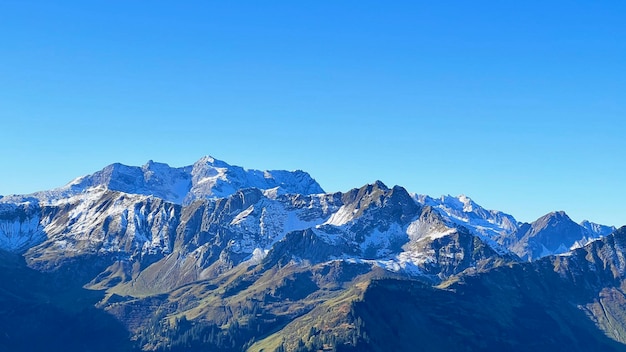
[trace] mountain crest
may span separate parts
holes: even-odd
[[[591,222],[587,220],[583,220],[579,225],[586,229],[591,233],[594,234],[599,237],[607,236],[608,235],[616,231],[618,229],[614,226],[608,226],[595,223]]]
[[[546,214],[530,224],[524,224],[514,233],[510,237],[514,239],[513,244],[510,249],[520,257],[527,260],[532,260],[549,255],[564,253],[574,247],[586,244],[593,235],[583,227],[576,223],[563,211],[557,211]]]
[[[45,203],[53,203],[61,199],[87,192],[91,189],[101,187],[111,190],[132,194],[151,195],[172,203],[186,205],[197,199],[220,198],[234,194],[237,190],[245,188],[257,188],[261,190],[267,190],[274,189],[274,194],[319,194],[324,192],[320,185],[306,172],[299,170],[295,171],[273,170],[249,170],[238,166],[234,166],[210,156],[204,156],[192,165],[183,167],[171,167],[167,164],[155,162],[151,160],[142,166],[129,166],[119,163],[114,163],[90,175],[77,178],[64,186],[53,190],[34,193],[31,196]]]

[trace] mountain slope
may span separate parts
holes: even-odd
[[[41,273],[27,267],[22,258],[12,253],[0,251],[0,279],[3,284],[0,290],[0,346],[0,350],[20,352],[41,351],[135,351],[127,331],[120,322],[104,312],[93,306],[102,296],[101,292],[86,290],[70,280],[66,280],[61,276]]]

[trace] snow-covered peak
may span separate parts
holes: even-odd
[[[440,199],[442,204],[447,207],[452,209],[459,210],[466,213],[472,212],[475,207],[481,208],[477,204],[473,202],[471,198],[470,198],[462,194],[456,197],[449,195],[443,196],[442,195]]]
[[[465,196],[466,195],[461,195],[456,198],[463,204],[463,211],[466,212],[472,212],[474,203],[470,198]]]
[[[438,198],[433,198],[426,195],[418,195],[416,194],[412,196],[418,204],[430,206],[446,219],[451,222],[467,228],[475,234],[494,240],[501,236],[509,234],[515,231],[518,227],[518,223],[513,216],[499,211],[485,209],[476,203],[469,197],[465,195],[460,195],[456,197],[449,195],[445,195]]]
[[[511,235],[509,239],[515,239],[509,247],[514,252],[523,259],[528,260],[533,260],[550,255],[561,254],[566,252],[573,248],[578,248],[602,236],[602,235],[574,222],[564,211],[557,211],[546,214],[530,224],[525,223],[520,226],[517,232]]]
[[[215,158],[209,155],[206,155],[202,157],[195,163],[202,163],[213,164],[216,160]]]
[[[156,173],[165,173],[172,169],[169,165],[165,163],[155,162],[153,160],[149,160],[146,164],[144,164],[141,168],[144,172],[153,174]]]
[[[207,155],[202,157],[197,161],[193,164],[193,167],[200,167],[207,166],[219,168],[228,168],[233,166],[223,161],[215,158],[209,155]]]
[[[196,199],[213,198],[219,198],[228,196],[243,188],[257,188],[263,190],[275,189],[274,194],[283,194],[294,193],[307,195],[325,193],[320,185],[307,173],[300,170],[293,171],[277,170],[251,170],[228,164],[207,155],[192,165],[190,174],[191,178],[191,187],[183,202],[185,205]]]
[[[596,235],[600,237],[606,236],[617,230],[615,226],[609,226],[603,225],[588,221],[589,220],[583,220],[580,224],[580,225],[591,233]]]
[[[263,190],[274,189],[276,194],[298,193],[306,195],[324,193],[323,189],[308,173],[299,170],[295,171],[274,170],[270,171],[250,170],[235,166],[209,156],[204,156],[192,165],[181,167],[172,167],[164,163],[155,162],[151,160],[142,166],[130,166],[118,163],[111,164],[103,169],[92,174],[76,178],[64,186],[56,189],[34,193],[30,196],[44,203],[52,203],[59,199],[73,196],[101,186],[107,189],[131,194],[150,195],[178,204],[188,204],[197,199],[218,198],[226,197],[233,194],[238,190],[246,188],[257,188]],[[25,196],[14,196],[9,199],[1,199],[0,201],[12,201]]]

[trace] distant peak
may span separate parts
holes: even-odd
[[[565,213],[567,212],[561,210],[559,211],[555,211],[550,213],[549,215],[551,215],[553,217],[564,218],[568,218],[569,220],[569,216]]]
[[[148,162],[142,166],[142,169],[146,170],[153,169],[157,167],[164,167],[169,168],[169,164],[165,163],[156,162],[152,160],[148,160]]]
[[[383,182],[379,181],[375,181],[374,183],[369,184],[369,183],[359,188],[354,188],[344,194],[344,202],[348,203],[356,200],[362,197],[367,196],[374,194],[378,194],[382,193],[383,194],[388,193],[389,189]]]
[[[607,235],[615,231],[616,229],[614,226],[604,225],[592,222],[588,220],[582,220],[579,225],[591,232],[598,235],[603,236]]]
[[[462,203],[463,207],[463,211],[466,212],[473,212],[474,210],[474,205],[476,205],[471,198],[470,198],[463,194],[462,194],[457,197],[457,199]]]
[[[379,188],[385,190],[386,190],[390,189],[382,182],[383,181],[377,180],[371,185],[374,186],[375,188]]]
[[[445,195],[442,195],[439,197],[441,202],[445,202],[456,201],[460,201],[459,197],[456,197],[449,194]]]
[[[117,162],[115,162],[103,168],[101,171],[108,173],[112,173],[117,172],[121,170],[123,170],[127,168],[130,168],[130,166]]]
[[[377,180],[372,183],[370,183],[366,184],[359,188],[355,188],[350,191],[359,191],[372,192],[377,190],[388,191],[389,189],[382,181],[378,180]]]
[[[447,194],[449,195],[442,195],[439,200],[445,205],[454,209],[458,209],[464,212],[472,212],[475,210],[474,207],[481,208],[475,203],[474,203],[472,199],[463,194],[458,196],[454,196]]]
[[[569,216],[563,211],[553,211],[541,217],[535,221],[535,223],[542,224],[565,221],[568,222],[573,222]]]
[[[472,199],[468,197],[464,194],[462,194],[456,197],[462,202],[465,203],[471,203],[472,201]]]
[[[379,181],[374,181],[376,182],[366,184],[359,188],[355,188],[350,191],[351,192],[360,192],[371,193],[380,190],[384,191],[388,191],[389,189],[383,182]]]
[[[206,155],[202,157],[196,162],[203,163],[214,163],[216,159],[213,157],[209,155]]]
[[[614,228],[614,226],[601,224],[594,222],[584,219],[586,220],[581,221],[580,224],[582,226],[598,226]]]
[[[209,155],[204,156],[194,163],[194,165],[209,165],[215,167],[227,167],[231,166],[227,163],[221,160],[215,158]]]

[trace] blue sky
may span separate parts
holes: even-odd
[[[565,210],[576,222],[585,219],[618,226],[626,224],[625,154],[626,150],[626,1],[474,1],[424,2],[420,1],[210,2],[48,1],[0,1],[0,116],[2,137],[0,194],[25,193],[61,186],[75,177],[96,171],[115,161],[138,166],[151,159],[175,166],[189,165],[205,154],[252,169],[303,169],[312,174],[327,191],[343,191],[377,180],[431,196],[466,194],[485,207],[502,210],[528,222],[552,210]]]

